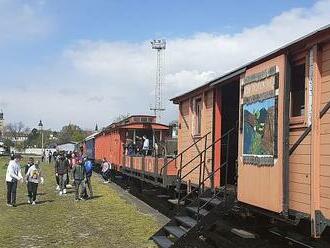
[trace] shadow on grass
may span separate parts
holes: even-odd
[[[103,195],[96,195],[94,196],[92,197],[94,198],[90,198],[87,200],[92,200],[97,199],[103,197]]]
[[[51,203],[55,201],[53,200],[44,200],[40,201],[37,201],[36,204],[39,205],[47,203]]]
[[[53,200],[43,200],[39,201],[36,201],[36,205],[41,205],[47,203],[51,203],[55,201]],[[16,204],[17,208],[19,206],[30,205],[32,204],[25,202],[24,203],[20,203]]]
[[[47,195],[47,193],[41,192],[36,194],[39,196]]]

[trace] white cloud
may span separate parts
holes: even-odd
[[[49,32],[50,24],[49,19],[42,15],[41,11],[43,3],[41,2],[30,2],[19,0],[0,0],[0,32],[1,34],[0,39],[0,43],[8,41],[17,40],[24,38],[25,40],[33,38],[39,37]]]
[[[63,54],[51,72],[46,70],[40,75],[33,75],[33,82],[47,80],[47,84],[31,84],[29,91],[20,92],[21,96],[32,96],[30,107],[24,105],[23,101],[16,103],[6,96],[0,97],[0,101],[5,102],[13,110],[19,107],[23,110],[32,109],[28,112],[31,118],[43,118],[52,126],[57,128],[70,120],[83,126],[92,128],[97,121],[100,125],[106,125],[121,113],[148,113],[149,108],[153,101],[153,96],[155,73],[155,54],[150,47],[149,40],[138,43],[98,41],[86,40],[77,42],[63,50]],[[322,26],[330,23],[330,1],[317,1],[312,8],[293,9],[276,16],[267,23],[251,28],[246,28],[235,34],[198,33],[190,37],[169,39],[166,53],[166,99],[182,93],[211,79],[279,47]],[[177,118],[177,107],[166,101],[167,110],[165,120],[167,121]]]

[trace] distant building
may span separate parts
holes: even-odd
[[[56,149],[60,151],[70,152],[70,151],[72,152],[76,150],[77,142],[72,142],[74,141],[66,143],[58,145],[57,145]]]

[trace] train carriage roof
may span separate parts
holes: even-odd
[[[229,80],[236,77],[245,72],[247,68],[250,68],[267,60],[278,55],[288,51],[293,48],[298,47],[296,46],[302,45],[315,38],[326,33],[330,34],[330,24],[322,27],[318,29],[289,43],[288,43],[281,47],[246,64],[242,66],[228,72],[222,75],[207,82],[198,87],[188,91],[169,100],[176,104],[189,97],[197,92],[210,89],[217,85],[221,83]]]

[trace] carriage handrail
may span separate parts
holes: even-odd
[[[225,166],[226,167],[226,171],[225,188],[227,192],[227,186],[226,188],[227,183],[228,163],[229,149],[230,135],[233,131],[237,129],[237,127],[235,126],[226,132],[219,138],[212,143],[211,145],[205,147],[205,149],[199,153],[197,157],[200,155],[201,159],[200,163],[187,173],[183,176],[181,175],[181,171],[178,171],[177,177],[179,189],[181,184],[183,178],[184,178],[198,168],[200,169],[199,182],[197,187],[187,194],[182,198],[181,197],[180,198],[181,194],[179,190],[178,200],[178,204],[179,203],[187,198],[195,192],[198,191],[198,199],[196,200],[199,200],[201,192],[201,190],[204,190],[204,186],[206,181],[222,168]],[[227,150],[226,161],[222,164],[205,178],[204,174],[204,172],[202,177],[202,165],[203,167],[203,171],[205,171],[205,157],[204,155],[204,160],[203,162],[202,157],[203,153],[205,155],[208,149],[214,146],[220,141],[224,139],[226,136],[227,138]],[[199,212],[200,208],[198,206],[197,212],[199,215]]]
[[[172,159],[169,161],[164,164],[166,165],[163,165],[160,169],[160,175],[162,175],[164,168],[168,166],[172,161],[176,161],[178,157],[182,156],[182,155],[192,147],[194,146],[203,139],[204,139],[212,132],[209,132],[207,133],[203,136],[199,138],[189,146],[186,148]]]
[[[178,174],[177,174],[178,176],[180,172],[181,174],[182,169],[183,169],[194,160],[199,157],[199,156],[205,152],[210,148],[212,147],[233,131],[234,131],[235,127],[229,130],[219,138],[210,145],[209,146],[205,146],[207,147],[192,159],[190,160],[183,166],[178,170]],[[181,178],[184,178],[198,167],[200,165],[197,165],[194,169],[190,171]]]

